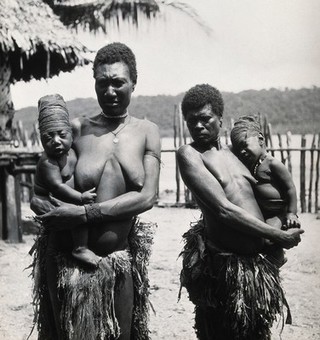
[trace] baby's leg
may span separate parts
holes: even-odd
[[[75,258],[83,264],[92,268],[96,268],[98,265],[101,259],[102,258],[98,256],[88,248],[88,231],[87,227],[83,225],[73,229],[72,231],[73,247],[72,254],[74,258]]]
[[[281,229],[283,224],[283,222],[281,216],[272,216],[274,217],[267,218],[266,221],[267,224],[274,227],[278,229]]]
[[[266,240],[266,244],[265,251],[269,260],[274,263],[280,268],[281,267],[287,262],[287,258],[285,256],[285,252],[283,248],[276,244],[268,240]],[[282,218],[279,216],[274,216],[266,219],[266,223],[271,226],[276,227],[274,228],[280,229],[282,228],[283,222]]]

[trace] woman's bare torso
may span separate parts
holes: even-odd
[[[145,151],[145,134],[142,129],[139,129],[140,120],[131,117],[129,124],[125,126],[117,136],[119,140],[118,144],[113,143],[114,136],[105,126],[98,116],[98,119],[94,119],[83,118],[78,122],[77,131],[74,141],[74,148],[78,156],[78,160],[75,172],[75,181],[76,189],[82,192],[95,186],[97,195],[96,202],[102,202],[116,197],[127,192],[134,190],[141,190],[144,182],[144,176],[143,159]],[[123,220],[110,221],[95,225],[88,226],[89,234],[89,248],[97,254],[101,256],[106,256],[114,251],[123,249],[127,247],[128,235],[132,225],[132,218],[128,218]]]
[[[226,147],[218,151],[215,149],[207,151],[202,155],[203,161],[208,170],[212,173],[219,182],[225,193],[229,201],[245,210],[252,215],[262,220],[264,220],[260,209],[255,199],[252,187],[255,183],[254,179],[251,175],[248,170],[228,148]],[[227,251],[246,254],[256,253],[262,250],[264,240],[241,232],[224,224],[204,206],[199,203],[204,216],[207,237],[217,246]]]

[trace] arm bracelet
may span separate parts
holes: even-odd
[[[85,204],[84,206],[86,214],[87,219],[87,223],[89,223],[89,224],[102,222],[103,218],[100,207],[98,203],[95,203],[91,204]]]

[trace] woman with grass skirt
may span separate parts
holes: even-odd
[[[136,118],[129,113],[128,108],[137,80],[137,74],[135,56],[125,44],[113,43],[102,48],[98,51],[93,64],[93,73],[97,98],[101,110],[91,117],[81,117],[72,122],[74,140],[72,147],[78,156],[74,174],[75,189],[83,192],[96,187],[96,198],[94,204],[75,205],[62,202],[50,197],[33,197],[31,207],[38,216],[43,231],[35,246],[34,276],[35,280],[35,321],[38,325],[39,339],[50,339],[54,340],[71,339],[77,340],[116,339],[124,340],[135,339],[149,339],[148,321],[148,296],[149,288],[146,267],[149,258],[152,239],[152,224],[139,222],[135,216],[153,207],[155,201],[159,175],[160,151],[160,141],[158,127],[149,121]],[[102,259],[96,268],[87,268],[83,263],[79,263],[71,256],[72,248],[71,232],[84,225],[88,228],[88,248]]]
[[[181,285],[188,290],[190,300],[195,304],[195,327],[198,338],[202,340],[270,340],[270,329],[277,316],[283,314],[283,306],[287,304],[280,282],[279,269],[276,264],[269,261],[265,255],[268,240],[286,249],[296,246],[301,240],[300,236],[304,231],[295,227],[286,231],[274,228],[265,223],[263,216],[254,196],[253,187],[256,182],[248,170],[234,154],[230,148],[222,143],[219,136],[221,127],[224,103],[220,92],[215,88],[207,84],[193,86],[185,95],[182,102],[182,111],[192,138],[193,142],[178,149],[178,162],[183,180],[192,193],[202,213],[201,220],[193,224],[190,229],[184,236],[185,245],[182,252],[183,264],[181,275]],[[286,321],[290,322],[290,315]]]

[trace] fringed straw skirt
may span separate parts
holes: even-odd
[[[155,224],[142,222],[136,219],[133,224],[132,230],[129,237],[129,249],[115,252],[103,258],[98,267],[95,271],[88,271],[78,266],[70,255],[59,253],[55,256],[58,268],[58,295],[62,302],[60,315],[63,338],[67,340],[106,340],[117,339],[121,331],[115,314],[114,295],[117,288],[124,278],[126,273],[131,273],[133,278],[134,292],[134,300],[131,338],[137,340],[150,340],[148,327],[149,311],[149,284],[147,267],[151,253]],[[33,301],[35,313],[34,323],[37,327],[39,340],[55,340],[54,324],[47,282],[46,265],[47,235],[42,231],[36,241],[33,254],[34,258],[32,266],[32,276],[34,280],[34,296]]]
[[[267,340],[271,338],[270,329],[278,316],[284,325],[283,312],[283,306],[288,307],[280,280],[279,269],[262,254],[258,254],[254,256],[241,256],[231,253],[221,252],[207,242],[204,237],[204,226],[202,220],[191,226],[190,230],[183,235],[185,245],[181,254],[183,261],[183,268],[181,272],[181,287],[186,287],[190,299],[195,305],[195,328],[198,338],[202,340]],[[287,323],[291,323],[290,309],[288,309]]]

